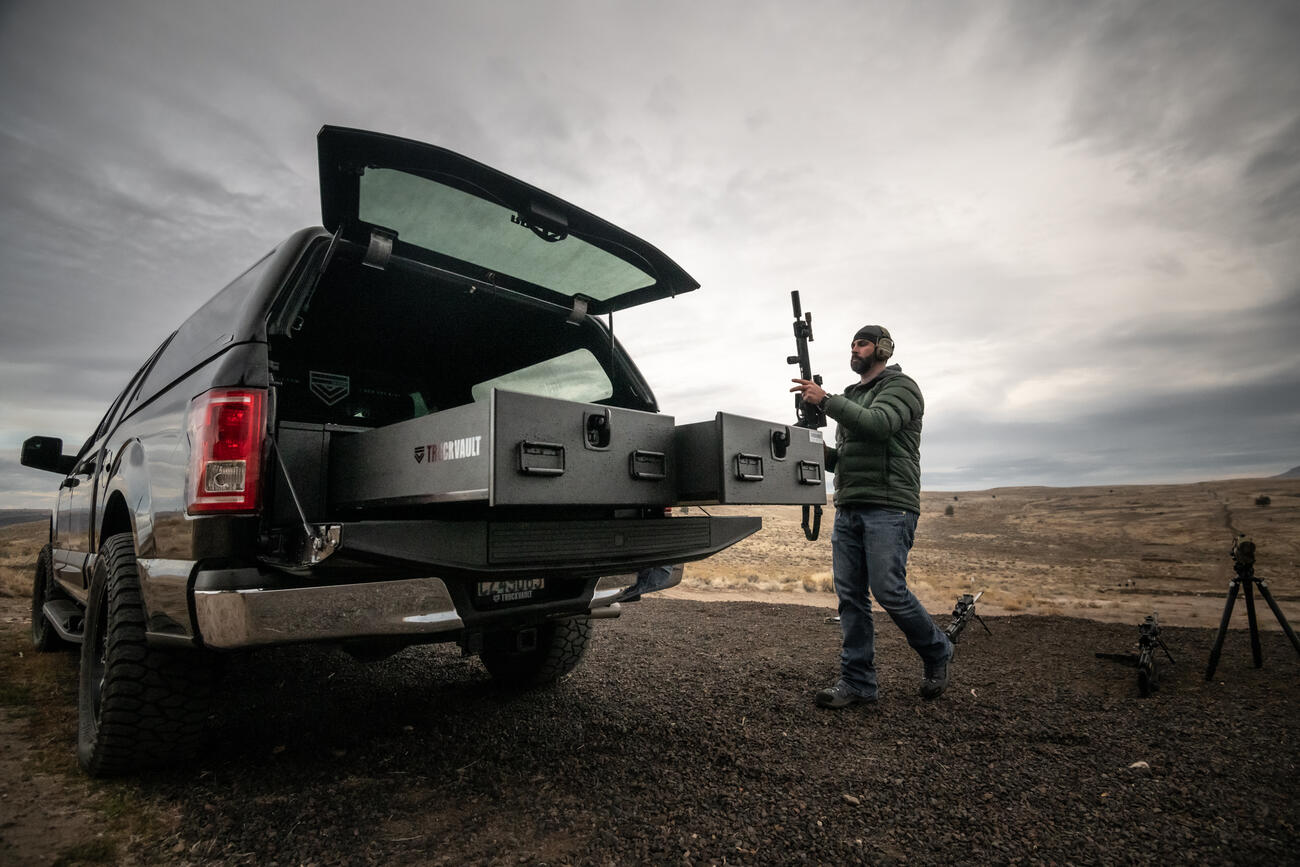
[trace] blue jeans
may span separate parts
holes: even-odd
[[[863,696],[875,697],[878,685],[874,657],[874,626],[871,601],[873,597],[903,632],[909,644],[926,663],[942,663],[952,656],[952,645],[906,584],[906,563],[914,538],[918,516],[912,512],[876,506],[845,506],[836,509],[832,539],[834,584],[838,598],[843,640],[841,658],[841,679],[854,691]]]
[[[623,596],[636,596],[669,588],[680,582],[673,580],[673,565],[661,565],[643,569],[638,572],[635,584],[625,592]]]

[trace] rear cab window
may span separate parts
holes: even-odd
[[[547,219],[543,210],[521,216],[508,207],[466,192],[450,185],[391,169],[370,169],[360,179],[359,216],[363,221],[393,229],[402,241],[564,295],[575,294],[602,302],[655,284],[654,276],[582,238],[569,234],[559,218]]]

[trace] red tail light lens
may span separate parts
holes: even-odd
[[[216,389],[199,396],[191,402],[188,420],[188,432],[191,449],[191,461],[187,497],[188,514],[256,511],[259,507],[260,469],[265,418],[265,390]]]

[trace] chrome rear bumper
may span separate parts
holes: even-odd
[[[443,580],[428,578],[339,585],[268,589],[194,590],[194,602],[198,631],[204,647],[227,650],[282,644],[390,637],[418,638],[462,630],[466,627]],[[619,607],[613,600],[636,579],[634,574],[599,578],[587,615],[594,618],[618,617]]]
[[[369,637],[428,635],[461,629],[464,625],[444,582],[434,578],[356,584],[264,590],[259,589],[206,591],[197,589],[194,594],[197,628],[205,646],[216,649],[233,649],[278,644]]]

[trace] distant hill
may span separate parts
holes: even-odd
[[[50,516],[50,510],[0,509],[0,527],[23,523],[39,521],[48,521]]]
[[[1300,478],[1300,466],[1296,466],[1279,475],[1273,478]]]

